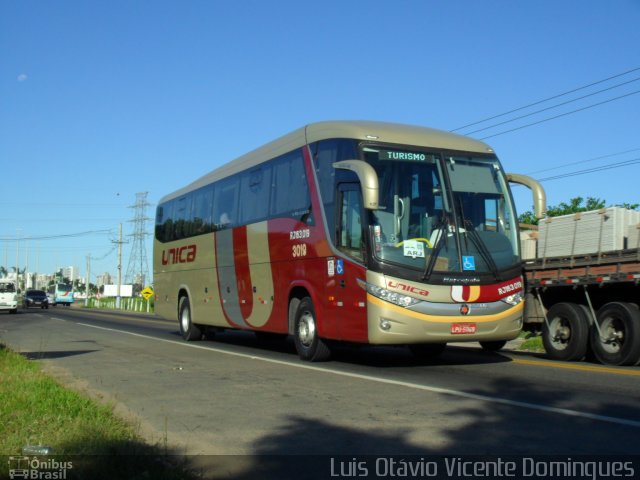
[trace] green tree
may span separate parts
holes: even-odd
[[[85,291],[85,284],[80,281],[79,279],[75,279],[73,283],[73,287],[74,291],[82,293]]]
[[[606,204],[605,200],[593,197],[582,198],[581,196],[570,199],[568,203],[562,202],[555,206],[549,206],[547,210],[547,216],[552,217],[565,215],[605,208]],[[534,215],[532,211],[526,211],[518,217],[519,223],[534,225],[538,225],[538,220]],[[636,210],[640,204],[624,203],[620,205],[611,205]]]

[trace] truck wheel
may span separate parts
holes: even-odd
[[[594,327],[591,331],[591,346],[596,359],[603,364],[614,365],[635,365],[640,358],[640,310],[636,304],[621,302],[611,302],[600,308],[597,314],[597,320],[600,332]]]
[[[294,341],[296,349],[301,359],[314,362],[328,360],[331,354],[330,350],[326,343],[318,336],[315,310],[312,301],[309,297],[304,297],[299,303],[295,314],[294,325]]]
[[[190,304],[189,300],[187,296],[183,296],[180,300],[179,305],[179,318],[180,332],[183,338],[188,341],[199,340],[202,338],[202,331],[198,326],[192,323]]]
[[[585,310],[579,305],[571,303],[558,303],[550,308],[547,314],[547,321],[543,323],[543,344],[547,354],[553,360],[574,361],[581,360],[585,355],[587,351],[589,331],[589,327],[588,318],[585,314]]]

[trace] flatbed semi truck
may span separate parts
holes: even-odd
[[[640,212],[619,208],[609,208],[542,220],[538,232],[526,235],[535,247],[535,255],[523,260],[526,287],[525,328],[541,327],[543,343],[548,356],[554,360],[575,361],[587,358],[609,365],[637,365],[640,361]]]

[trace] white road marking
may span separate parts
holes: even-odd
[[[209,351],[281,365],[363,380],[414,389],[486,402],[493,403],[568,416],[617,424],[631,427],[640,428],[640,421],[602,415],[526,402],[518,401],[444,388],[388,379],[367,375],[340,371],[313,365],[297,363],[281,360],[272,359],[264,357],[219,349],[214,346],[206,346],[154,337],[90,324],[73,322],[79,325],[102,330],[173,344],[179,346]]]

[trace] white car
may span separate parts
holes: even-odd
[[[5,279],[0,279],[0,310],[7,310],[14,315],[17,311],[19,301],[19,295],[16,289],[14,281],[9,281]]]

